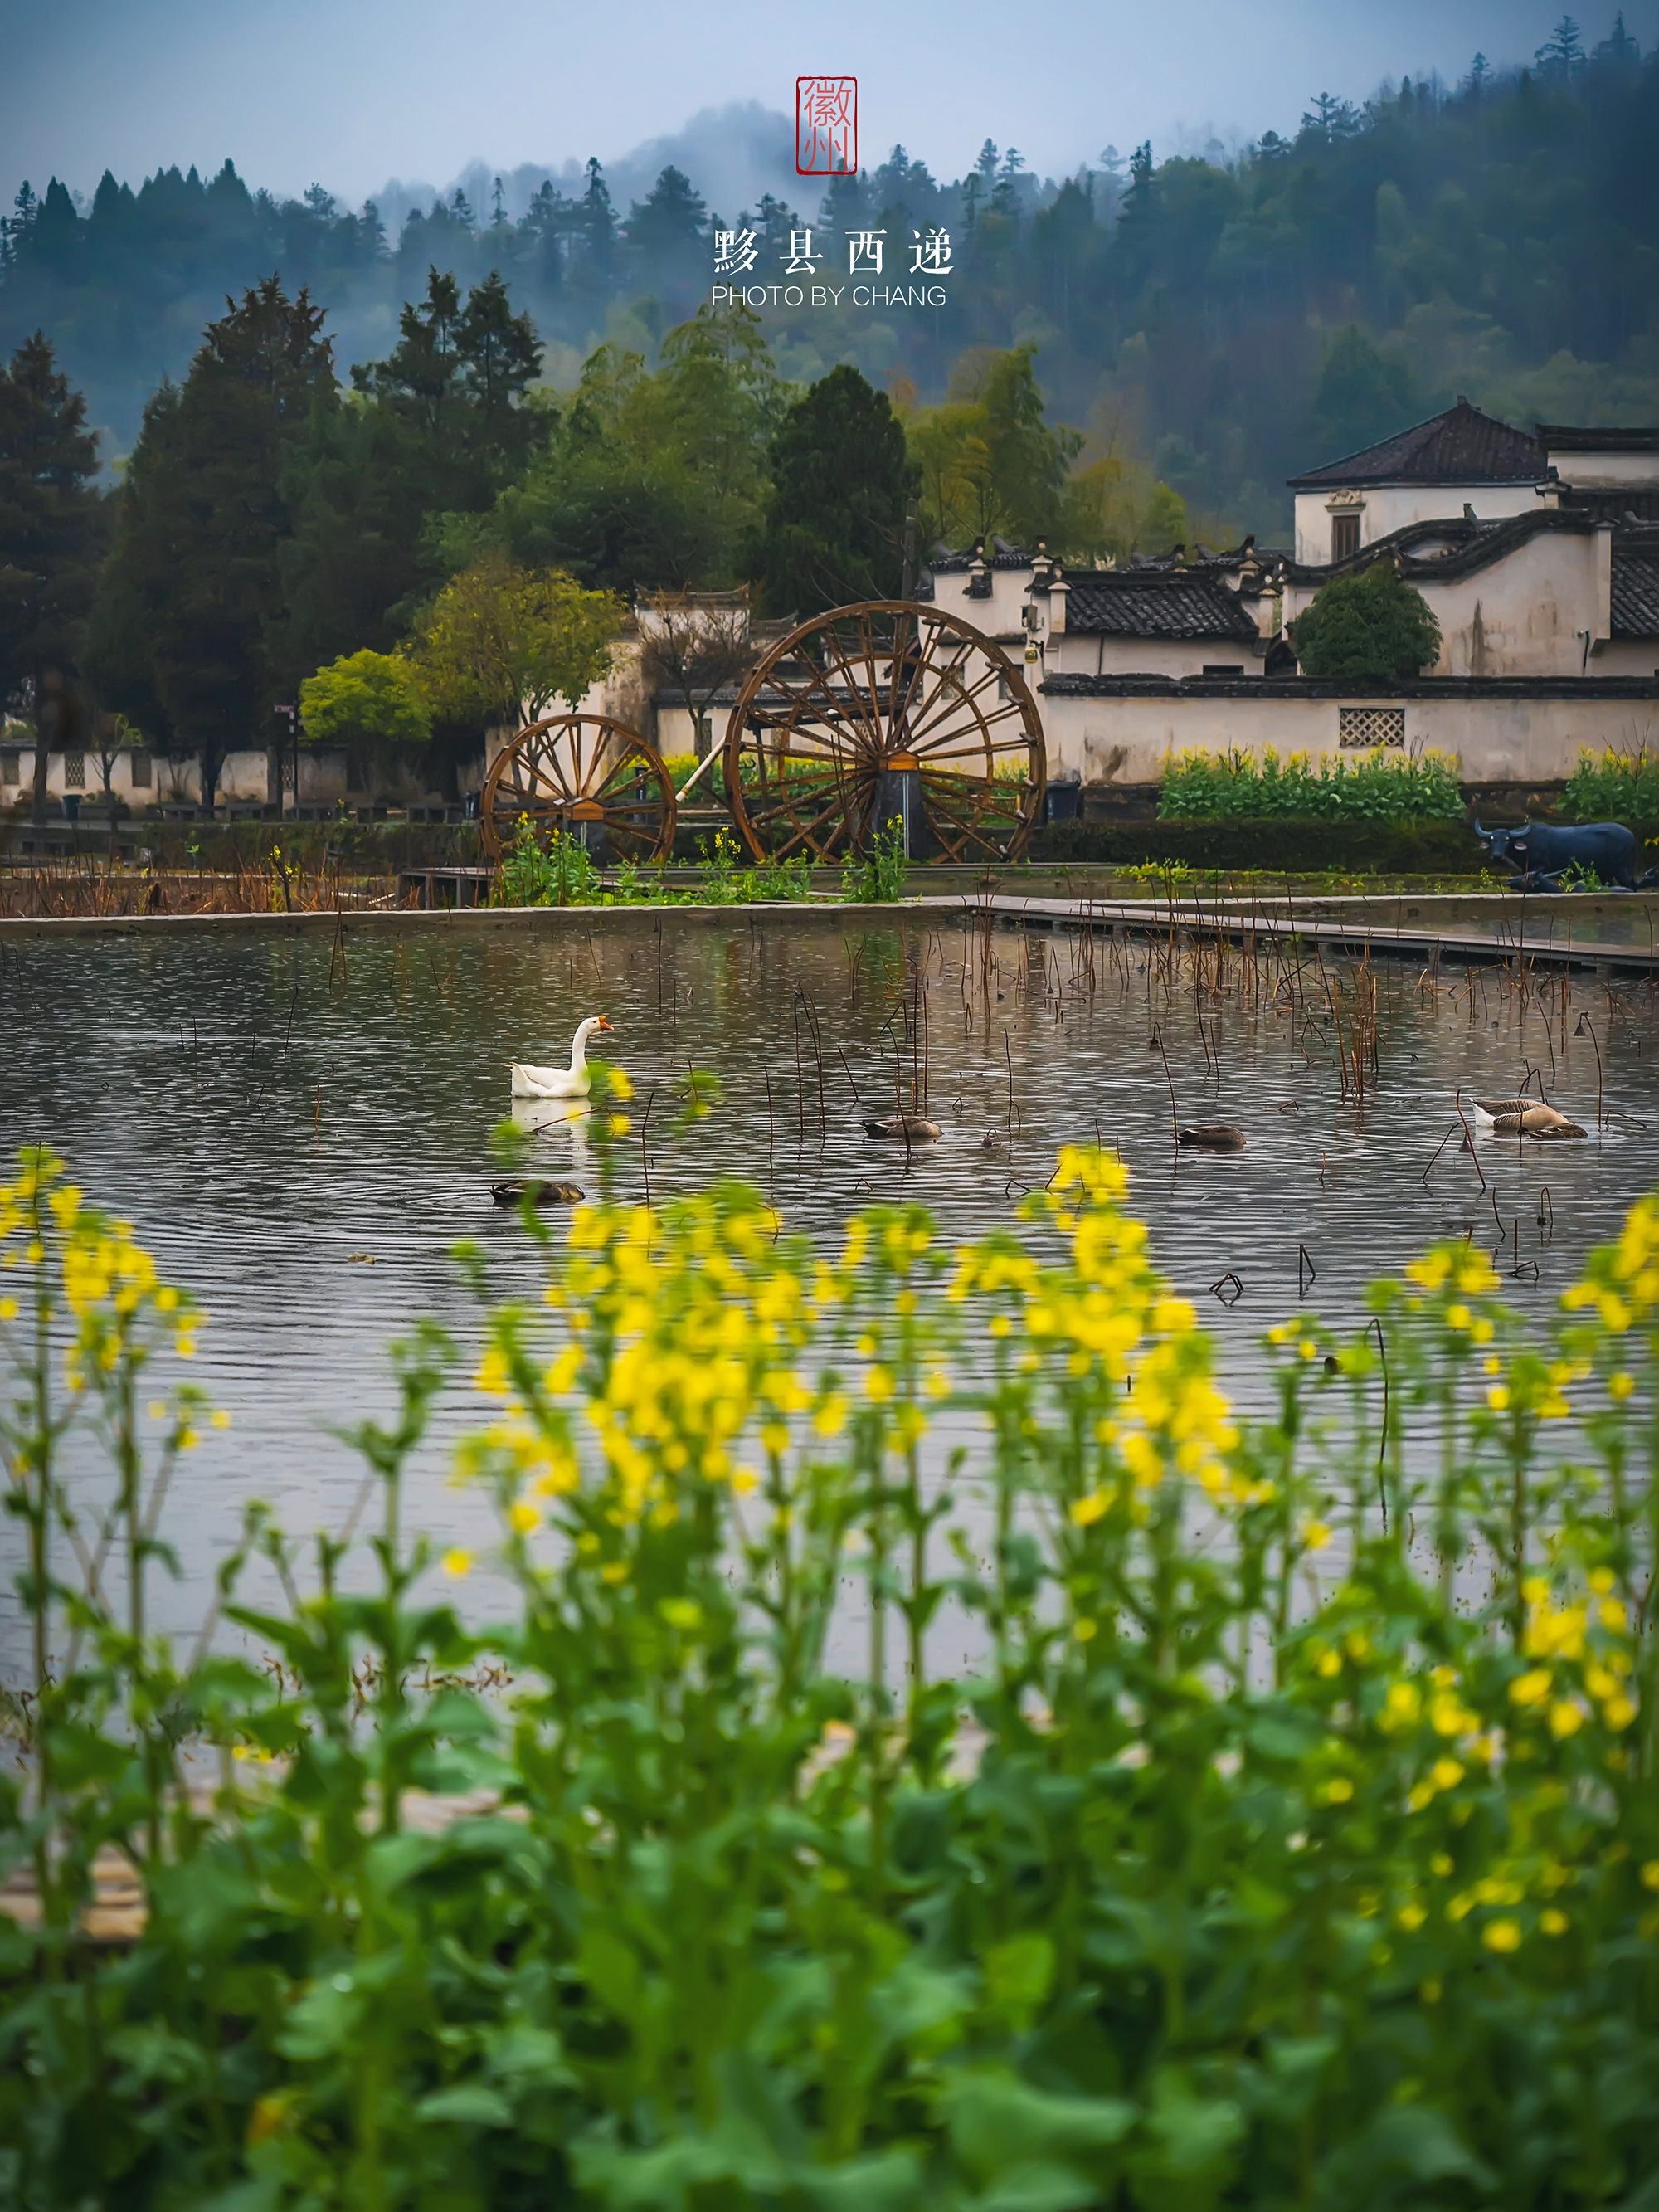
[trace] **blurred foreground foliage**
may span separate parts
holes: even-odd
[[[18,2207],[535,2207],[1066,2208],[1649,2206],[1659,2169],[1659,1859],[1651,1592],[1659,1203],[1640,1202],[1550,1330],[1522,1332],[1483,1254],[1449,1244],[1370,1291],[1371,1326],[1344,1340],[1305,1316],[1269,1333],[1274,1416],[1238,1420],[1215,1384],[1212,1342],[1152,1270],[1115,1161],[1068,1149],[1021,1224],[951,1254],[918,1206],[872,1208],[826,1259],[737,1186],[651,1212],[609,1201],[577,1211],[562,1250],[526,1209],[548,1269],[545,1301],[489,1302],[481,1256],[461,1253],[482,1301],[481,1422],[456,1455],[511,1604],[485,1629],[464,1625],[451,1593],[474,1562],[411,1531],[404,1472],[459,1355],[433,1327],[394,1349],[398,1417],[360,1427],[367,1545],[319,1538],[312,1567],[255,1507],[218,1601],[276,1665],[158,1639],[143,1607],[167,1478],[210,1415],[171,1376],[200,1321],[132,1240],[33,1152],[0,1199],[6,1473],[36,1679],[9,1710],[24,1753],[0,1801],[5,1868],[33,1867],[40,1915],[0,1918],[0,2197]],[[100,1947],[82,1923],[100,1851],[139,1881],[149,1913],[134,1941]],[[241,1565],[259,1552],[288,1596],[270,1609],[238,1600]],[[74,1428],[103,1439],[111,1477],[96,1490],[64,1458]],[[628,1124],[596,1114],[601,1152]]]

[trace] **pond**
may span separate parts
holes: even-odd
[[[333,1431],[392,1404],[383,1346],[422,1313],[473,1334],[450,1247],[479,1239],[501,1295],[532,1285],[535,1262],[515,1215],[492,1204],[490,1130],[507,1113],[509,1060],[563,1060],[576,1022],[604,1012],[638,1093],[617,1172],[620,1196],[644,1195],[638,1127],[650,1107],[646,1156],[653,1199],[735,1175],[769,1191],[788,1224],[830,1241],[854,1208],[903,1196],[928,1205],[952,1242],[1012,1219],[1021,1194],[1045,1181],[1060,1142],[1101,1139],[1121,1151],[1158,1262],[1218,1333],[1228,1386],[1246,1407],[1261,1402],[1256,1339],[1306,1298],[1332,1322],[1358,1322],[1364,1284],[1449,1231],[1495,1250],[1521,1307],[1541,1311],[1659,1171],[1653,994],[1645,984],[1424,971],[1419,960],[1342,961],[1171,957],[1168,946],[981,928],[945,908],[876,918],[843,908],[759,918],[699,913],[574,915],[352,938],[346,945],[245,933],[71,939],[0,947],[0,1145],[51,1141],[94,1199],[131,1218],[167,1273],[197,1291],[209,1310],[197,1378],[234,1420],[187,1462],[167,1516],[185,1580],[158,1595],[162,1625],[190,1625],[248,1497],[264,1497],[294,1533],[343,1519],[360,1466]],[[1463,1151],[1453,1095],[1509,1095],[1529,1073],[1592,1139],[1518,1149],[1488,1135]],[[478,1403],[458,1389],[422,1458],[410,1517],[442,1542],[489,1540],[482,1504],[447,1483],[448,1444]],[[562,1121],[532,1138],[532,1170],[598,1189],[586,1125]],[[911,1150],[866,1138],[862,1121],[908,1103],[914,1081],[945,1135]],[[1249,1139],[1238,1153],[1174,1152],[1170,1095],[1182,1122],[1235,1122]],[[691,1069],[719,1079],[720,1105],[678,1142],[665,1138]],[[15,1597],[7,1587],[0,1665],[16,1667]]]

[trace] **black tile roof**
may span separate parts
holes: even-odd
[[[1287,481],[1293,490],[1372,486],[1391,483],[1461,484],[1530,483],[1541,479],[1546,464],[1541,447],[1533,439],[1460,400],[1452,409],[1367,449]]]
[[[1392,561],[1407,582],[1444,581],[1475,574],[1498,562],[1534,538],[1546,535],[1589,536],[1600,526],[1595,513],[1575,507],[1547,507],[1541,504],[1525,514],[1487,521],[1429,520],[1409,525],[1368,544],[1344,562],[1330,564],[1284,563],[1285,574],[1293,581],[1317,584],[1334,575],[1362,574],[1379,561]]]
[[[1073,572],[1067,578],[1066,631],[1084,634],[1168,639],[1225,638],[1260,641],[1258,627],[1235,592],[1224,585],[1177,568]]]
[[[1659,637],[1659,545],[1650,553],[1624,553],[1615,550],[1612,565],[1611,597],[1611,627],[1612,635],[1639,638]]]
[[[1030,568],[1034,557],[1031,552],[994,537],[986,549],[984,561],[986,568],[1000,570]],[[957,552],[936,550],[927,565],[936,573],[963,573],[972,566],[975,559],[974,548]]]
[[[1539,423],[1535,426],[1538,445],[1546,451],[1571,453],[1659,453],[1659,428],[1585,428]]]

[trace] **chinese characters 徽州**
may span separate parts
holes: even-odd
[[[813,175],[856,173],[858,167],[857,137],[857,79],[853,77],[807,76],[797,79],[797,173]]]

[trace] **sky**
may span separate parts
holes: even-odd
[[[1020,149],[1031,170],[1057,176],[1150,138],[1156,156],[1239,143],[1272,128],[1291,134],[1316,92],[1362,100],[1383,79],[1435,71],[1455,82],[1479,49],[1494,64],[1527,59],[1548,35],[1560,1],[1463,0],[1282,0],[1254,8],[1224,0],[1037,0],[1024,7],[974,0],[903,10],[887,0],[847,0],[801,19],[747,0],[707,10],[666,0],[574,5],[568,0],[495,0],[474,11],[443,0],[0,0],[0,191],[7,204],[24,177],[41,192],[52,174],[88,196],[106,167],[128,182],[168,164],[216,170],[228,155],[246,179],[286,197],[317,182],[353,205],[395,179],[444,186],[479,162],[493,174],[533,164],[556,170],[595,154],[609,166],[713,110],[693,143],[718,149],[733,104],[793,116],[797,76],[828,72],[860,78],[860,159],[870,166],[899,140],[943,178],[962,174],[987,136]],[[1659,0],[1630,0],[1625,21],[1646,52],[1659,38]],[[710,198],[744,188],[749,169],[738,161],[730,180],[697,179]],[[1587,44],[1607,34],[1611,8],[1579,17]]]

